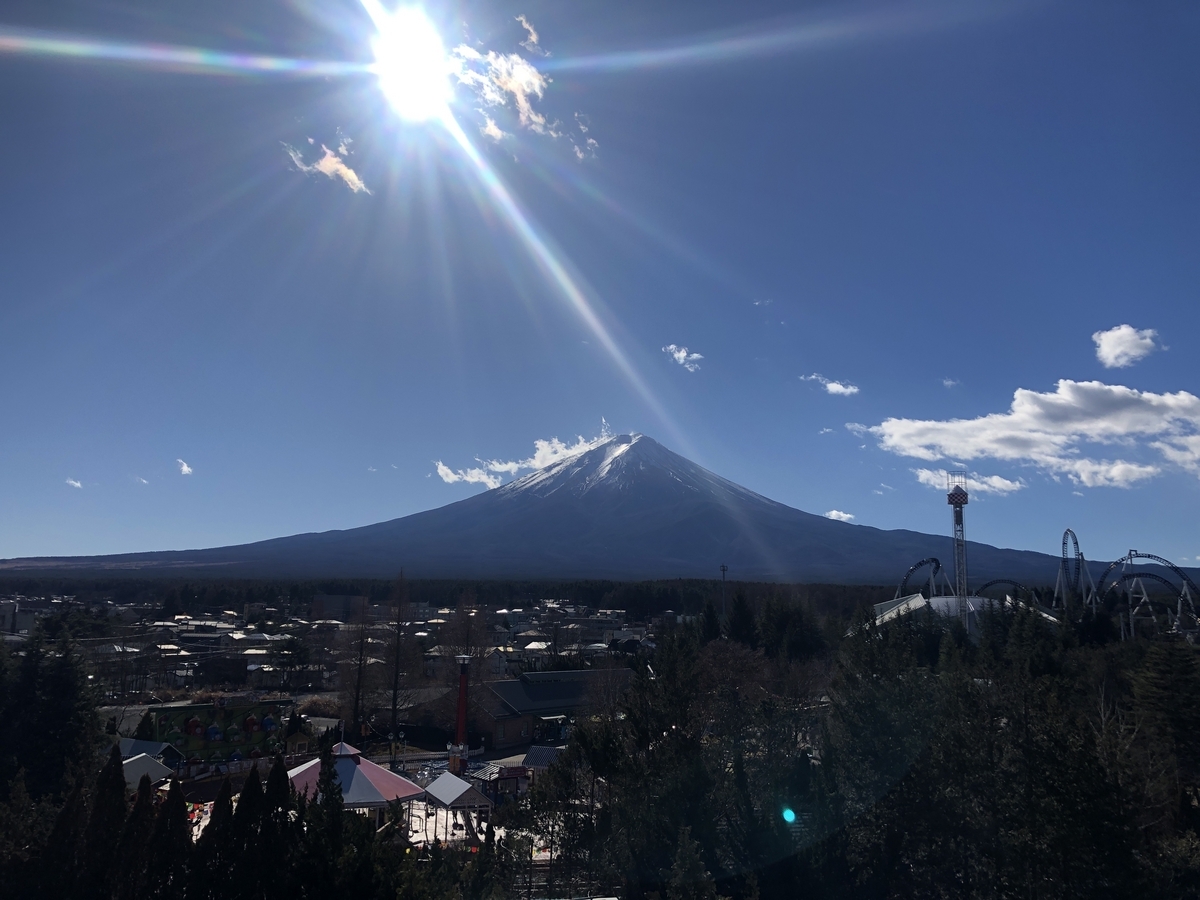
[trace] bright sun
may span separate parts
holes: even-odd
[[[452,94],[450,67],[442,40],[433,25],[422,10],[416,7],[401,7],[392,14],[376,18],[378,33],[373,43],[376,60],[376,71],[381,89],[398,115],[407,120],[420,121],[443,118],[447,113]]]

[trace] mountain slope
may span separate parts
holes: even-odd
[[[834,521],[780,504],[709,472],[641,434],[615,436],[587,451],[482,494],[443,507],[361,528],[299,535],[223,548],[96,557],[22,559],[0,562],[0,570],[135,570],[145,573],[191,572],[227,576],[394,576],[402,565],[411,577],[595,577],[625,579],[716,576],[722,562],[736,579],[847,583],[895,583],[916,560],[935,555],[948,564],[952,557],[950,538],[902,530],[889,531]],[[998,576],[1041,583],[1055,579],[1057,557],[969,543],[968,558],[973,585]]]

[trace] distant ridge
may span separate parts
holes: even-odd
[[[0,561],[0,574],[55,572],[238,577],[394,577],[401,567],[417,578],[605,578],[618,580],[716,576],[722,562],[737,579],[819,583],[897,583],[911,564],[927,556],[952,559],[950,537],[837,522],[783,505],[716,475],[639,433],[613,436],[577,455],[468,499],[390,521],[347,530],[304,534],[221,548],[85,557],[31,558]],[[1054,582],[1059,559],[1051,555],[968,543],[968,558],[973,586],[994,578],[1010,578],[1035,585]]]

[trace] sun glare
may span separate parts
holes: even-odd
[[[372,44],[376,59],[375,69],[381,89],[396,113],[404,119],[414,121],[440,119],[447,115],[452,92],[449,61],[440,35],[423,11],[416,7],[401,7],[391,14],[376,17],[378,33]]]

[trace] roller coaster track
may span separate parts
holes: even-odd
[[[1190,593],[1189,599],[1193,602],[1200,598],[1200,590],[1187,574],[1169,560],[1152,554],[1131,551],[1128,555],[1113,562],[1104,572],[1097,585],[1097,594],[1102,595],[1106,594],[1105,583],[1114,570],[1121,566],[1132,563],[1134,559],[1145,559],[1153,561],[1167,568],[1176,574],[1186,586]],[[1157,577],[1153,580],[1163,581],[1175,591],[1175,587],[1163,579]],[[1146,573],[1145,577],[1151,577],[1150,573]]]
[[[937,576],[941,569],[941,563],[937,558],[932,557],[921,560],[910,567],[903,578],[897,590],[896,599],[907,596],[907,588],[909,580],[918,570],[928,565],[932,565],[931,580]]]
[[[1062,541],[1062,573],[1068,589],[1072,594],[1077,594],[1079,589],[1083,558],[1078,540],[1072,529],[1068,528],[1064,533]],[[1069,544],[1074,545],[1074,565],[1073,570],[1069,569],[1071,558],[1069,554]]]

